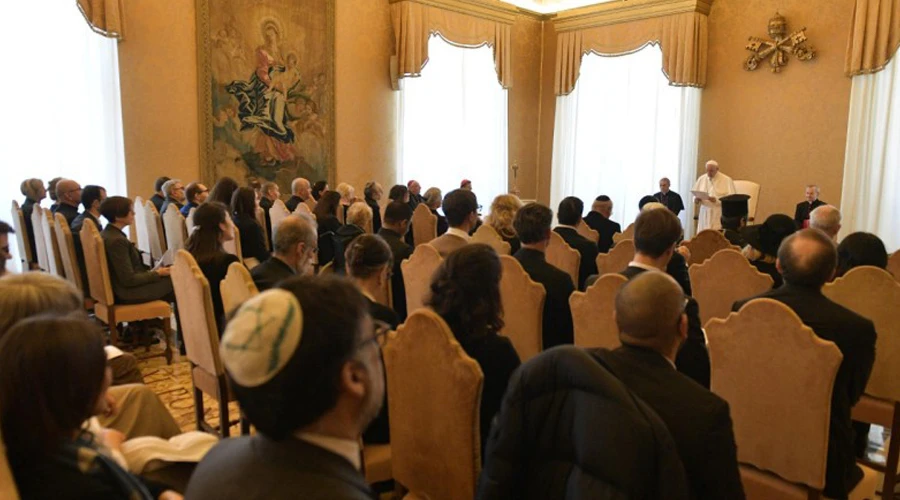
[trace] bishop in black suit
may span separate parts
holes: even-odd
[[[680,195],[674,191],[670,191],[670,182],[668,178],[662,178],[659,184],[661,190],[652,196],[660,203],[664,205],[677,216],[685,207],[682,199]]]
[[[821,206],[827,205],[827,203],[818,199],[819,193],[819,186],[811,185],[806,188],[805,195],[806,199],[796,205],[794,221],[798,229],[802,229],[809,219],[812,211]]]

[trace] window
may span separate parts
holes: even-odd
[[[4,96],[4,119],[0,127],[0,219],[12,224],[10,208],[12,200],[25,201],[18,188],[25,178],[42,178],[46,186],[48,179],[59,176],[74,179],[82,185],[95,184],[104,186],[110,194],[125,194],[125,168],[116,40],[102,37],[91,30],[74,2],[54,1],[48,9],[47,2],[9,2],[0,21],[0,63],[9,70],[0,81],[0,95]],[[9,268],[18,270],[19,258],[16,254]],[[40,19],[40,29],[36,31],[34,23],[24,21]],[[49,197],[41,205],[49,208]],[[16,244],[11,241],[12,250],[17,254]]]
[[[405,183],[415,178],[425,189],[434,186],[446,193],[459,187],[462,179],[470,179],[481,204],[488,207],[494,196],[508,192],[507,175],[507,91],[500,86],[494,64],[493,49],[487,45],[476,48],[461,47],[450,44],[436,34],[429,40],[429,60],[420,77],[402,79],[399,103],[399,150],[398,183]]]
[[[588,208],[598,195],[605,194],[612,199],[614,206],[613,220],[621,223],[623,229],[637,217],[639,199],[657,192],[659,179],[666,177],[671,180],[671,189],[682,195],[687,210],[680,215],[686,233],[692,230],[693,205],[690,192],[696,172],[701,89],[671,86],[662,71],[662,53],[657,45],[649,45],[634,53],[612,57],[591,54],[584,57],[578,82],[571,95],[557,97],[551,191],[551,208],[555,209],[565,196],[578,196]]]

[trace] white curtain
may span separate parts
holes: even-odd
[[[454,46],[435,34],[429,41],[429,60],[420,77],[402,79],[399,103],[399,165],[397,171],[397,182],[404,184],[410,180],[417,180],[424,188],[439,187],[444,194],[459,187],[463,179],[470,179],[480,204],[487,208],[495,196],[508,192],[507,91],[500,86],[494,65],[493,52],[489,46],[474,48]]]
[[[843,215],[841,237],[856,231],[864,231],[874,233],[882,239],[890,252],[900,249],[900,198],[897,193],[900,182],[900,67],[896,56],[881,72],[852,77],[852,86],[842,194],[841,211]]]
[[[4,77],[0,79],[0,93],[3,97],[3,118],[0,127],[0,220],[11,222],[11,200],[25,201],[18,188],[25,178],[49,179],[59,176],[76,180],[82,185],[97,184],[105,187],[110,195],[126,193],[125,167],[116,41],[93,33],[73,0],[40,1],[6,2],[0,21],[0,65],[5,68]],[[9,268],[18,269],[18,255]],[[48,208],[51,203],[48,196],[41,205]],[[15,243],[11,241],[11,248],[17,253]]]
[[[602,194],[608,195],[614,203],[613,219],[621,224],[623,229],[637,217],[640,198],[657,193],[659,180],[667,176],[671,182],[671,189],[681,194],[686,209],[680,216],[688,238],[693,230],[693,206],[690,190],[696,173],[701,90],[697,88],[671,86],[662,71],[662,53],[657,45],[649,45],[634,53],[612,57],[593,54],[585,56],[577,85],[570,95],[557,97],[551,188],[551,206],[554,210],[565,196],[576,196],[583,200],[587,211],[595,198]]]

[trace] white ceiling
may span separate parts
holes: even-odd
[[[534,11],[542,13],[550,13],[596,4],[605,3],[614,0],[500,0],[512,4]]]

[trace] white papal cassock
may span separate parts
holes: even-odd
[[[728,195],[737,193],[733,180],[725,174],[719,172],[711,179],[708,174],[704,174],[698,178],[691,191],[697,191],[706,192],[709,196],[717,198],[715,202],[707,201],[701,201],[701,206],[699,211],[697,232],[707,229],[712,229],[717,230],[721,229],[721,198]]]

